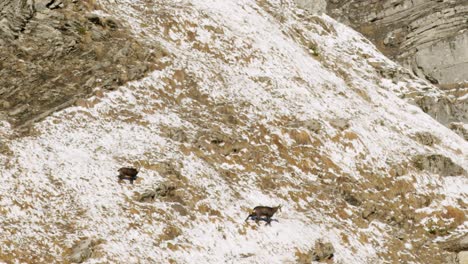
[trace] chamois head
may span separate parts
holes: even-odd
[[[275,208],[280,211],[281,211],[282,205],[281,204],[276,207]]]

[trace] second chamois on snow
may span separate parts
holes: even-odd
[[[135,179],[136,181],[137,175],[139,172],[138,170],[134,168],[125,167],[118,169],[119,175],[118,174],[119,184],[122,180],[126,179],[131,181],[130,182],[132,185]]]

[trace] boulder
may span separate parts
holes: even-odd
[[[459,252],[457,256],[458,258],[459,264],[468,264],[468,251],[462,251],[460,252]]]
[[[459,122],[452,122],[454,123],[450,123],[449,128],[463,138],[468,141],[468,124],[466,124]]]
[[[314,248],[312,252],[312,259],[315,261],[322,261],[327,260],[333,258],[335,251],[335,250],[332,244],[328,242],[325,242],[325,243],[320,240],[315,243],[315,244]]]
[[[445,156],[438,154],[430,154],[428,155],[418,155],[413,158],[413,163],[418,169],[426,171],[444,176],[451,176],[466,175],[466,171],[460,166],[456,164],[449,158]]]
[[[338,118],[331,120],[330,123],[334,128],[341,130],[345,130],[349,128],[350,127],[349,120],[342,118]]]
[[[448,241],[444,243],[443,248],[448,251],[457,253],[463,251],[468,251],[468,234],[463,236],[462,236]]]
[[[428,132],[418,132],[414,134],[414,139],[420,143],[427,146],[431,146],[439,142],[439,139],[435,137],[435,136]]]
[[[84,262],[92,256],[93,250],[95,243],[91,238],[87,238],[78,242],[73,246],[71,254],[69,258],[69,261],[73,263],[82,263]]]
[[[150,187],[145,189],[138,195],[137,196],[136,200],[140,202],[148,202],[153,200],[156,198],[161,198],[171,196],[173,192],[176,188],[176,186],[170,183],[164,182],[162,183],[154,184],[154,185]]]

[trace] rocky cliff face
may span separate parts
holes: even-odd
[[[144,53],[151,50],[147,43],[158,43],[167,54],[152,62],[155,68],[144,77],[109,90],[96,83],[96,94],[35,124],[29,133],[19,135],[6,119],[0,121],[0,228],[0,262],[49,263],[309,263],[315,260],[349,264],[378,263],[442,263],[465,254],[467,249],[456,240],[451,247],[437,243],[450,237],[457,239],[467,230],[468,143],[414,105],[422,92],[436,99],[441,91],[384,56],[362,35],[329,17],[306,14],[290,1],[262,0],[186,0],[101,0],[95,13],[100,17],[114,17],[141,45]],[[255,205],[284,205],[270,226],[243,221]],[[138,167],[140,172],[134,185],[117,182],[117,170],[124,166]]]
[[[468,88],[467,84],[468,72],[468,25],[467,21],[468,13],[468,1],[393,0],[381,1],[374,0],[364,1],[351,1],[329,0],[327,4],[327,13],[333,17],[351,26],[373,41],[384,54],[397,61],[418,76],[438,85],[442,91],[434,93],[429,91],[431,87],[420,93],[411,93],[404,95],[441,123],[451,128],[465,138],[468,130]]]
[[[363,1],[351,1],[329,0],[327,8],[330,15],[349,24],[372,40],[383,53],[399,62],[410,69],[419,76],[427,79],[434,83],[447,84],[462,82],[467,80],[468,58],[468,1],[395,0],[379,1],[375,0]]]

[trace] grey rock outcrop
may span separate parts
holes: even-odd
[[[463,122],[468,122],[468,106],[465,102],[452,98],[441,93],[439,96],[433,96],[420,94],[419,96],[415,98],[415,103],[425,112],[430,115],[435,119],[446,126],[452,122],[462,121]]]
[[[468,235],[464,235],[464,236],[454,239],[448,241],[444,243],[443,248],[446,250],[455,254],[453,258],[452,263],[457,264],[468,264]]]
[[[325,12],[326,12],[326,7],[327,5],[326,0],[313,0],[315,1],[309,0],[295,0],[296,3],[298,7],[307,11],[312,14],[321,14]]]
[[[445,156],[437,154],[433,154],[429,155],[419,155],[414,158],[413,161],[414,164],[418,169],[427,171],[431,173],[435,173],[444,176],[451,176],[466,175],[466,171],[460,166],[456,164],[449,158]]]
[[[427,146],[431,146],[439,142],[440,140],[430,133],[428,132],[416,132],[414,136],[415,140],[422,144]]]
[[[327,260],[333,258],[335,251],[335,250],[332,244],[328,242],[317,241],[314,248],[312,252],[312,260],[316,261],[320,261]]]
[[[176,188],[177,187],[170,183],[160,183],[152,186],[143,190],[137,197],[138,202],[148,202],[153,200],[158,197],[159,198],[164,197],[171,196],[173,192]]]
[[[328,0],[327,10],[328,14],[337,19],[350,25],[372,40],[384,54],[396,60],[419,76],[425,78],[434,83],[447,84],[461,82],[468,79],[466,72],[468,66],[468,25],[466,21],[468,14],[468,1],[464,0],[458,1],[404,0],[392,0],[378,1],[374,0],[358,1]]]
[[[468,125],[464,124],[460,122],[454,122],[450,124],[450,129],[451,129],[456,133],[466,140],[468,141]]]
[[[70,262],[75,263],[82,263],[91,257],[93,252],[93,247],[95,246],[96,242],[89,238],[87,238],[76,243],[72,249],[71,256],[70,254],[69,260]]]
[[[448,251],[453,252],[468,251],[468,234],[461,237],[445,242],[444,248]]]

